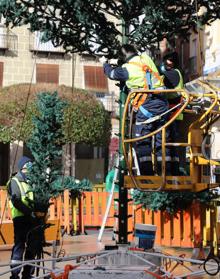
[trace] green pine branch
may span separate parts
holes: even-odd
[[[178,191],[174,192],[143,192],[138,190],[134,190],[133,195],[134,203],[143,205],[143,207],[147,208],[153,211],[161,210],[162,211],[166,211],[171,214],[175,214],[181,210],[186,210],[191,206],[194,201],[198,201],[202,204],[206,205],[208,207],[214,199],[218,198],[218,193],[214,190],[209,190],[197,193],[193,192]]]
[[[130,27],[126,34],[130,43],[136,43],[139,49],[144,49],[149,48],[156,42],[160,42],[165,36],[169,39],[176,36],[180,36],[186,39],[190,32],[205,24],[209,24],[216,19],[220,18],[220,0],[194,0],[190,1],[182,0],[123,0],[119,1],[99,0],[70,0],[66,1],[56,0],[2,0],[0,3],[0,12],[6,19],[7,25],[14,26],[29,25],[31,31],[39,31],[43,32],[43,40],[47,41],[51,40],[56,47],[62,45],[66,50],[83,53],[84,51],[91,53],[100,52],[113,57],[121,44],[121,24],[123,22]],[[140,20],[138,16],[142,16]]]

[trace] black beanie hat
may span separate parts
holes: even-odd
[[[24,156],[19,160],[18,165],[18,169],[19,171],[22,170],[22,169],[26,163],[33,161],[28,157]]]

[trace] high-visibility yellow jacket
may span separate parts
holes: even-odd
[[[178,73],[180,79],[178,85],[173,89],[182,89],[184,88],[184,84],[183,79],[181,72],[177,69],[175,69]],[[176,98],[180,96],[178,92],[176,93],[170,93],[166,95],[166,96],[168,100],[168,101]],[[183,120],[183,113],[181,113],[181,115],[180,113],[176,119],[177,120]]]
[[[23,204],[31,209],[30,202],[31,200],[32,202],[34,198],[33,196],[33,192],[32,192],[30,187],[27,183],[23,181],[19,181],[19,179],[15,176],[7,183],[9,188],[9,184],[13,181],[12,180],[16,183],[19,188],[21,196],[21,201]],[[22,212],[14,206],[12,200],[11,202],[11,198],[9,204],[10,205],[12,217],[13,219],[17,217],[24,216],[24,213]]]
[[[151,79],[152,87],[156,89],[157,88],[163,86],[163,80],[160,76],[156,66],[151,58],[146,54],[143,54],[139,56],[138,55],[131,58],[127,63],[123,64],[122,68],[126,68],[128,72],[129,76],[129,78],[126,82],[127,87],[131,89],[140,88],[146,88],[146,66],[151,72]]]

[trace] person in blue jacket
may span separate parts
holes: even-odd
[[[121,51],[124,62],[121,66],[112,66],[104,57],[100,59],[100,62],[104,64],[104,72],[110,79],[124,82],[129,90],[133,89],[146,88],[146,71],[142,69],[150,69],[151,73],[150,78],[147,85],[149,89],[163,89],[163,81],[160,77],[158,70],[152,59],[146,54],[139,55],[137,51],[133,45],[126,44],[122,46]],[[135,137],[141,137],[150,133],[158,129],[164,125],[168,118],[168,114],[163,115],[160,119],[149,124],[143,123],[147,120],[164,113],[169,109],[167,99],[161,94],[148,94],[148,96],[142,104],[138,108],[136,114]],[[148,138],[137,142],[136,149],[141,175],[154,175],[155,171],[152,161],[152,138]],[[160,131],[155,137],[155,141],[157,161],[157,173],[161,174],[162,150],[162,135]],[[170,162],[171,160],[169,148],[166,148],[166,158],[167,174],[170,174]],[[169,132],[167,129],[166,139],[167,143],[169,140]]]

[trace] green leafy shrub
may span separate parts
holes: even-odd
[[[68,101],[68,106],[65,107],[64,112],[64,120],[62,125],[64,132],[64,140],[66,144],[71,142],[78,143],[82,142],[99,146],[103,145],[107,146],[109,142],[111,131],[111,119],[109,113],[105,111],[104,106],[98,101],[96,99],[94,95],[84,90],[74,89],[72,93],[72,88],[65,86],[58,86],[50,84],[32,84],[29,97],[29,84],[18,84],[0,89],[0,142],[12,142],[16,140],[28,141],[33,129],[32,117],[38,115],[38,111],[36,104],[37,94],[41,92],[52,92],[57,91],[60,98],[65,101]],[[29,99],[28,104],[24,118],[24,114],[26,101],[27,99]]]

